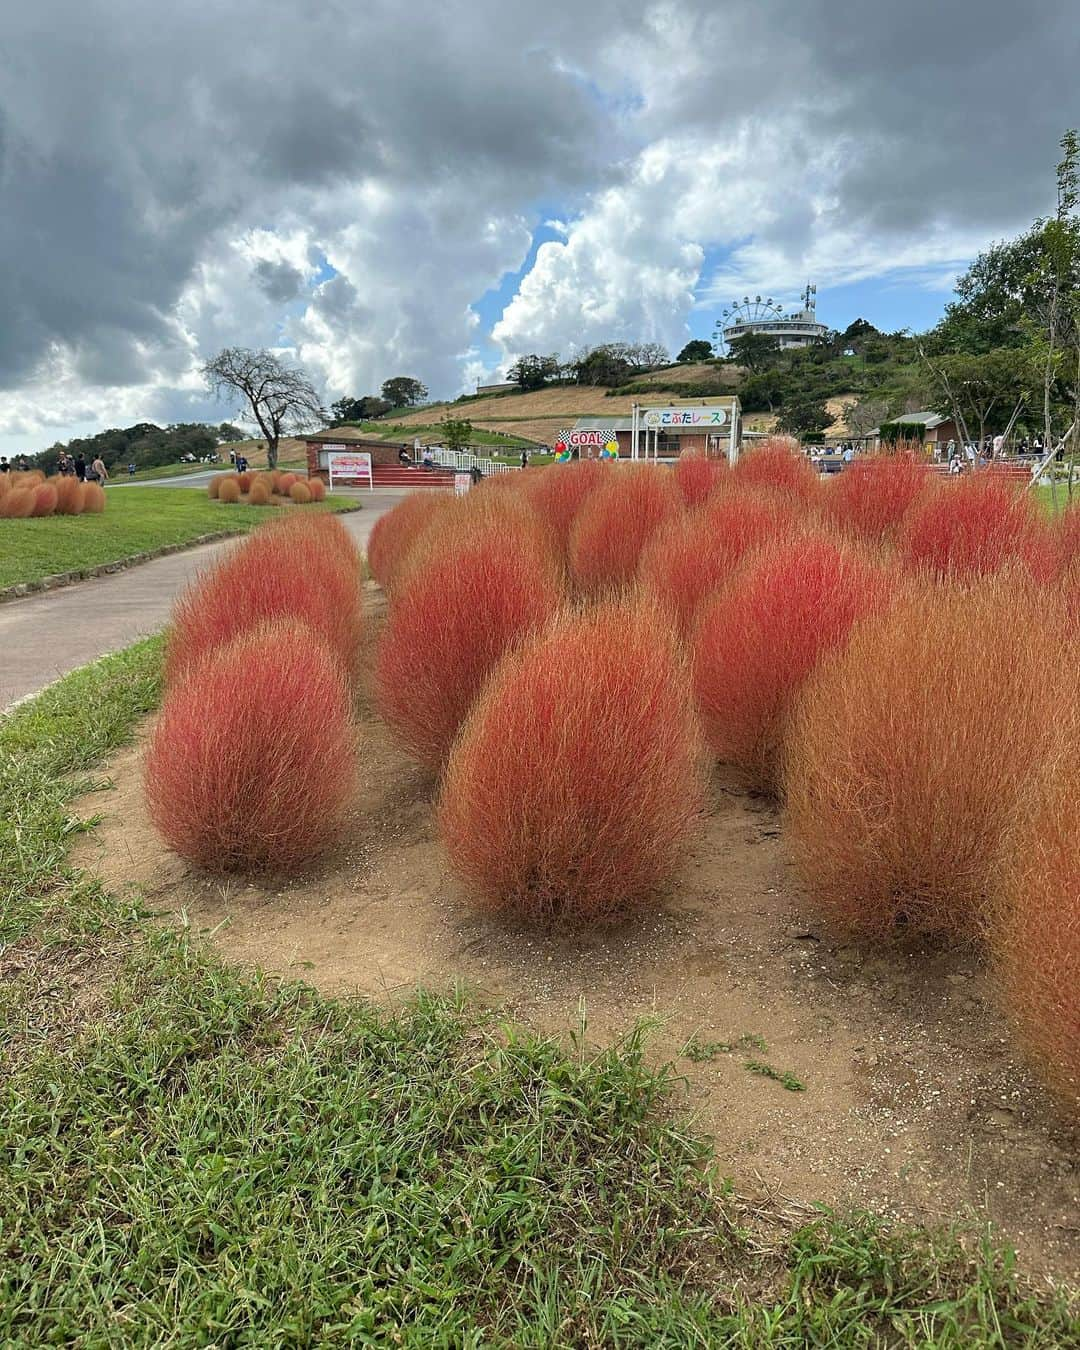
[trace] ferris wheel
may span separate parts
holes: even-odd
[[[753,296],[744,296],[741,301],[735,299],[729,307],[724,309],[714,328],[713,341],[723,346],[727,345],[729,331],[748,325],[779,321],[784,318],[782,305],[774,302],[772,297]]]

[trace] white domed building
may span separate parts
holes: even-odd
[[[806,347],[825,338],[829,328],[816,319],[816,286],[808,284],[804,293],[802,309],[785,317],[782,305],[774,303],[771,297],[745,296],[723,312],[714,332],[714,338],[726,355],[732,341],[752,333],[776,338],[781,349]]]

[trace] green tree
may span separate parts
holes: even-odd
[[[421,403],[428,398],[428,388],[420,381],[412,377],[399,376],[388,379],[381,385],[381,396],[393,407],[411,407]]]
[[[442,439],[448,450],[459,452],[466,451],[470,445],[473,432],[472,423],[467,419],[459,419],[443,417],[442,424]]]
[[[734,339],[728,344],[728,355],[733,362],[756,374],[776,363],[781,350],[779,340],[775,337],[767,334],[751,332]]]
[[[351,422],[360,422],[380,417],[391,409],[391,404],[385,399],[370,395],[366,395],[359,398],[351,397],[344,397],[334,402],[331,406],[336,425]]]
[[[219,399],[230,394],[241,398],[244,417],[257,425],[266,442],[268,468],[276,468],[280,435],[325,423],[327,415],[315,390],[302,370],[288,365],[273,352],[264,349],[226,348],[203,366],[202,373],[209,389]]]
[[[519,358],[507,372],[507,379],[517,384],[522,391],[538,390],[559,377],[560,369],[558,354],[543,355],[531,354]]]
[[[693,363],[707,361],[713,356],[712,343],[702,339],[690,340],[679,353],[676,359],[677,363]]]
[[[816,439],[833,420],[822,401],[808,399],[785,406],[778,419],[778,427],[780,431],[804,439]]]

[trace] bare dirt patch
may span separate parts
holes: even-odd
[[[134,887],[165,920],[203,930],[229,959],[307,980],[329,993],[389,998],[461,981],[533,1027],[563,1033],[585,1016],[589,1040],[608,1041],[644,1016],[657,1019],[652,1054],[685,1075],[687,1100],[741,1190],[777,1190],[800,1201],[865,1206],[900,1219],[989,1221],[1018,1248],[1028,1270],[1069,1277],[1080,1268],[1080,1133],[1052,1112],[1042,1088],[1030,1078],[997,1011],[977,951],[908,946],[869,951],[837,940],[808,909],[789,861],[776,808],[724,772],[715,776],[702,834],[675,886],[657,898],[655,910],[613,931],[543,936],[478,916],[449,872],[433,826],[433,784],[405,758],[361,696],[362,784],[350,840],[315,872],[290,882],[221,880],[197,873],[162,848],[147,819],[141,784],[141,746],[118,755],[110,767],[112,786],[75,806],[85,817],[100,813],[103,821],[77,844],[76,861],[98,872],[113,888]],[[752,1061],[793,1075],[806,1089],[797,1092],[745,1065]]]

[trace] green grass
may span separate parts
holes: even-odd
[[[137,470],[134,475],[129,475],[124,465],[117,463],[110,471],[110,484],[116,485],[133,482],[150,481],[177,476],[186,476],[193,473],[221,471],[227,471],[230,467],[227,462],[223,464],[205,464],[175,463]]]
[[[105,510],[101,515],[58,516],[36,519],[0,521],[0,587],[39,580],[49,575],[116,562],[153,548],[186,543],[204,534],[228,530],[244,532],[289,508],[253,508],[243,504],[227,505],[209,500],[204,489],[163,487],[142,489],[109,488]],[[303,509],[339,509],[351,503],[338,500]]]
[[[350,424],[367,434],[386,440],[411,442],[416,436],[425,441],[442,438],[444,430],[440,422],[423,425],[388,423],[380,421]],[[471,436],[471,444],[482,446],[516,447],[529,446],[536,443],[513,435],[499,433],[474,426]]]
[[[883,1227],[866,1215],[816,1214],[795,1222],[743,1208],[713,1171],[707,1148],[672,1107],[669,1075],[648,1066],[640,1030],[605,1051],[588,1049],[582,1030],[563,1044],[505,1024],[460,996],[419,993],[398,1011],[324,998],[305,986],[246,977],[219,962],[188,932],[146,925],[137,901],[115,897],[66,863],[71,796],[84,790],[97,757],[123,741],[158,696],[160,645],[155,639],[69,677],[0,723],[0,1276],[0,1345],[510,1347],[963,1347],[1076,1345],[1077,1324],[1062,1299],[1026,1288],[1009,1258],[978,1242],[967,1252],[952,1235]]]

